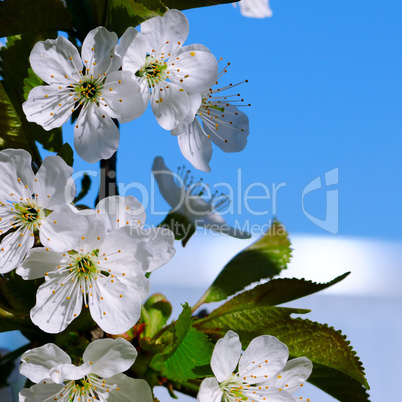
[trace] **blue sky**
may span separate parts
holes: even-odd
[[[237,193],[243,193],[250,184],[261,183],[269,188],[271,199],[251,200],[249,204],[254,211],[261,212],[268,210],[268,214],[256,215],[245,210],[244,203],[235,198],[232,203],[236,210],[241,206],[241,213],[225,216],[230,223],[264,225],[275,215],[291,232],[328,235],[327,231],[315,225],[303,213],[301,202],[303,189],[313,180],[320,176],[324,184],[324,174],[338,167],[339,183],[327,189],[339,190],[339,235],[346,235],[397,240],[401,239],[401,163],[400,153],[402,122],[401,74],[402,56],[400,15],[402,11],[401,3],[391,0],[381,4],[373,1],[360,2],[308,0],[290,0],[283,2],[272,0],[273,18],[261,20],[244,18],[230,5],[185,11],[190,23],[190,34],[186,44],[203,43],[218,57],[231,64],[222,84],[249,79],[248,83],[236,88],[251,107],[244,108],[250,119],[250,133],[247,148],[238,154],[226,154],[215,146],[211,163],[212,173],[193,170],[195,178],[202,177],[208,183],[228,182]],[[181,154],[175,138],[158,126],[149,108],[138,120],[121,125],[121,141],[118,153],[118,180],[126,186],[136,182],[150,189],[150,170],[154,156],[161,155],[172,170],[183,164],[190,167]],[[326,195],[324,187],[305,196],[305,210],[319,219],[325,219]],[[97,165],[85,164],[76,157],[75,169],[97,169]],[[156,208],[165,211],[167,204],[156,193]],[[258,186],[249,191],[249,195],[264,195],[264,190]],[[71,125],[64,126],[65,139],[72,140]],[[149,223],[158,224],[161,216],[152,216],[148,207]],[[279,185],[274,212],[272,188]],[[97,194],[95,188],[86,201],[90,205]],[[131,190],[126,194],[133,194],[146,203],[139,191]],[[242,182],[241,187],[237,179],[240,174]]]

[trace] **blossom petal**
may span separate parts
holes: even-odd
[[[88,33],[83,43],[81,52],[83,61],[86,68],[86,72],[96,77],[105,73],[117,71],[121,65],[121,60],[114,51],[118,41],[118,35],[114,32],[110,32],[104,27],[97,27]]]
[[[119,130],[113,121],[108,115],[103,113],[99,108],[92,104],[85,109],[82,110],[75,125],[74,136],[74,145],[77,152],[85,161],[92,163],[99,161],[101,159],[107,159],[111,157],[118,147],[120,135]]]
[[[78,281],[72,281],[64,275],[59,275],[56,273],[49,272],[49,279],[38,288],[36,296],[36,305],[31,309],[30,316],[32,321],[45,332],[50,333],[58,333],[64,330],[68,325],[72,321],[80,314],[82,307],[82,298]]]
[[[145,210],[141,203],[133,196],[128,196],[124,197],[118,196],[111,196],[101,200],[95,208],[97,214],[103,217],[106,223],[107,231],[111,231],[116,230],[127,225],[133,226],[138,226],[142,227],[144,225],[146,218]]]
[[[272,11],[269,6],[268,0],[242,0],[237,4],[239,5],[241,14],[246,17],[259,18],[272,17]]]
[[[123,338],[112,339],[100,339],[90,343],[85,351],[83,355],[83,361],[91,364],[91,373],[95,374],[101,377],[108,378],[116,374],[121,373],[129,369],[133,364],[138,354],[134,346]]]
[[[237,334],[233,331],[229,330],[224,337],[218,340],[213,351],[211,359],[211,367],[214,374],[218,382],[221,382],[227,379],[234,371],[238,363],[242,348],[241,343]]]
[[[75,213],[69,205],[65,204],[57,208],[47,217],[41,221],[40,232],[40,239],[42,244],[46,247],[51,247],[54,251],[63,252],[73,249],[79,241],[81,235],[87,231],[88,227],[88,223],[86,219],[77,213]]]
[[[34,243],[34,238],[31,234],[30,230],[27,229],[23,230],[17,230],[6,235],[2,240],[0,244],[0,273],[3,274],[11,271],[16,268],[23,259],[28,251],[33,247]]]
[[[129,27],[124,33],[116,50],[120,57],[122,57],[122,70],[130,71],[133,75],[145,64],[146,60],[147,52],[149,47],[145,37],[141,34],[133,27]]]
[[[126,375],[122,374],[118,374],[106,380],[110,383],[115,384],[118,388],[118,390],[110,390],[107,401],[110,402],[125,402],[133,400],[133,395],[135,395],[135,400],[143,402],[152,402],[153,400],[151,389],[147,382],[142,379],[135,379],[131,378]]]
[[[212,155],[212,147],[210,139],[204,133],[198,120],[195,118],[191,124],[179,124],[179,127],[184,127],[179,131],[181,132],[178,136],[178,143],[181,151],[184,157],[197,169],[207,172],[212,171],[209,165]]]
[[[184,14],[177,10],[169,10],[161,17],[155,17],[147,20],[141,24],[141,34],[144,35],[150,48],[154,50],[157,56],[163,52],[167,55],[168,53],[172,54],[180,48],[187,38],[189,31],[189,23]]]
[[[262,335],[253,339],[242,356],[239,363],[239,377],[242,378],[247,377],[246,382],[252,384],[264,381],[271,378],[281,370],[284,368],[289,355],[287,346],[276,338],[268,335]]]
[[[208,51],[203,51],[197,50],[195,51],[191,51],[183,52],[180,56],[180,60],[175,63],[175,68],[169,69],[170,73],[169,77],[171,81],[179,85],[188,92],[197,92],[201,93],[205,91],[209,88],[216,82],[218,74],[218,64],[214,55]]]
[[[27,101],[23,103],[22,107],[28,121],[37,123],[38,124],[48,131],[54,128],[62,126],[71,116],[74,105],[74,101],[70,91],[67,91],[57,84],[46,86],[37,86],[30,91]]]
[[[116,71],[108,74],[103,90],[103,95],[107,104],[108,112],[110,116],[119,119],[120,123],[125,123],[137,118],[143,114],[147,105],[143,98],[140,86],[136,78],[132,77],[132,73],[128,71]],[[101,107],[104,108],[101,103]]]
[[[183,120],[183,123],[180,123],[175,129],[171,130],[171,134],[175,136],[179,135],[180,134],[184,131],[187,126],[187,124],[189,124],[193,122],[202,102],[202,97],[200,93],[188,93],[189,106],[188,111],[186,116]]]
[[[218,381],[214,378],[205,378],[201,383],[197,397],[197,402],[221,402],[222,400],[223,393],[219,386]]]
[[[151,272],[165,264],[172,259],[175,253],[174,243],[175,239],[173,232],[166,228],[152,228],[148,229],[140,228],[130,228],[130,236],[132,240],[131,252],[135,250],[135,260],[142,262],[143,269],[147,272]]]
[[[33,70],[42,80],[49,84],[53,84],[54,83],[68,85],[73,81],[79,81],[80,77],[79,71],[82,70],[82,63],[77,49],[69,40],[62,36],[59,36],[56,40],[50,39],[43,41],[37,42],[33,48],[30,55],[30,63]]]
[[[51,369],[60,365],[61,364],[71,364],[71,359],[67,353],[53,343],[49,343],[40,347],[28,350],[21,357],[20,373],[31,380],[32,382],[37,383],[45,379],[49,378],[49,373]]]
[[[175,179],[181,179],[178,175],[172,172],[166,165],[162,157],[159,156],[154,159],[152,170],[154,177],[158,184],[159,189],[163,197],[175,211],[184,203],[185,193],[182,182],[180,187],[176,184]]]
[[[247,143],[247,137],[249,133],[249,121],[247,115],[231,105],[223,105],[224,111],[222,112],[212,109],[210,109],[212,115],[217,114],[219,118],[217,127],[215,124],[208,123],[207,118],[203,118],[203,126],[206,134],[210,136],[211,140],[220,148],[225,152],[238,152],[244,149]]]
[[[197,218],[196,223],[198,226],[202,226],[208,228],[213,231],[214,231],[233,237],[240,239],[246,239],[251,238],[251,234],[240,228],[235,228],[227,224],[222,217],[222,216],[216,213],[212,213],[205,217]]]
[[[158,122],[161,127],[167,130],[172,130],[186,117],[189,107],[189,102],[188,95],[180,86],[170,82],[168,83],[164,82],[156,84],[151,95],[151,107]]]
[[[89,213],[85,210],[81,212],[82,216],[87,220],[88,224],[88,228],[86,232],[82,232],[77,248],[78,249],[82,250],[82,252],[87,253],[100,248],[105,240],[107,234],[105,222],[101,217],[96,214],[91,210],[88,210],[93,213]]]
[[[71,177],[73,172],[73,168],[67,165],[65,161],[60,157],[56,155],[45,157],[36,175],[36,179],[33,189],[37,197],[38,204],[49,209],[53,209],[57,206],[70,203],[73,201],[76,191],[75,184]]]
[[[110,334],[121,334],[134,326],[140,317],[142,300],[149,290],[149,282],[144,276],[132,277],[127,276],[120,276],[114,279],[103,280],[102,283],[98,280],[93,282],[93,297],[89,297],[89,306],[91,315],[95,322],[106,332]]]
[[[66,255],[46,249],[42,247],[43,248],[36,248],[32,249],[22,263],[20,267],[17,268],[16,273],[21,276],[25,280],[31,280],[45,277],[47,273],[52,271],[56,269],[56,267],[66,265],[70,262],[70,258]]]
[[[41,402],[49,400],[53,400],[54,398],[64,387],[62,384],[55,384],[48,380],[46,384],[42,383],[36,384],[29,388],[25,388],[20,391],[19,396],[19,402]]]
[[[239,239],[249,239],[251,236],[251,234],[240,228],[235,228],[231,226],[226,223],[222,216],[216,213],[212,213],[205,217],[198,217],[196,220],[196,224],[199,226],[203,226],[215,232],[217,232]]]
[[[30,196],[32,194],[27,194],[23,187],[26,186],[31,189],[34,179],[34,174],[32,170],[32,159],[30,154],[26,151],[22,149],[9,149],[11,148],[0,151],[0,163],[2,175],[1,177],[0,198],[10,200],[10,193],[17,193],[19,196],[24,195]],[[19,177],[21,181],[18,180]]]
[[[304,357],[300,357],[288,361],[282,371],[280,372],[270,380],[266,382],[267,385],[272,386],[278,388],[284,389],[291,394],[299,390],[300,388],[311,374],[313,368],[313,364],[308,358]]]
[[[90,364],[86,363],[79,366],[75,366],[74,364],[61,364],[53,368],[49,372],[49,376],[52,381],[58,384],[62,383],[66,380],[76,380],[80,379],[89,374],[91,370],[89,365]]]

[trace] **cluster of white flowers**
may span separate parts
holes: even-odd
[[[128,122],[140,116],[149,103],[160,126],[177,136],[182,153],[198,170],[209,171],[213,142],[225,152],[237,152],[245,147],[249,130],[248,117],[238,109],[243,103],[238,94],[220,94],[238,84],[213,88],[227,71],[227,66],[218,72],[218,61],[204,45],[183,46],[189,32],[189,22],[179,10],[168,10],[164,16],[144,21],[139,30],[128,28],[121,38],[101,26],[93,30],[84,39],[80,56],[75,46],[64,37],[38,42],[31,52],[30,61],[33,71],[47,84],[33,88],[22,107],[29,121],[39,123],[46,131],[61,126],[76,112],[78,117],[74,124],[75,148],[84,161],[94,162],[111,157],[119,145],[119,130],[115,121]],[[30,154],[23,150],[8,149],[0,152],[1,183],[0,188],[0,275],[15,270],[24,280],[45,279],[37,289],[36,302],[30,313],[31,321],[47,333],[60,334],[86,308],[99,327],[108,334],[118,335],[132,328],[140,318],[141,306],[149,291],[149,281],[146,275],[169,261],[175,253],[173,232],[165,228],[144,229],[145,211],[140,202],[133,197],[114,196],[101,200],[95,208],[79,211],[73,205],[76,189],[71,177],[73,170],[58,156],[47,156],[35,175]],[[146,381],[131,378],[121,374],[132,366],[137,356],[134,346],[122,338],[96,340],[88,345],[78,366],[57,346],[50,343],[23,353],[20,372],[36,384],[19,392],[19,402],[76,401],[130,401],[153,402],[152,392]],[[264,335],[254,339],[240,359],[241,344],[237,335],[230,330],[216,345],[212,356],[211,367],[216,377],[203,380],[198,397],[199,402],[242,401],[295,401],[292,395],[311,373],[311,362],[304,357],[287,362],[288,352],[286,346],[273,337]],[[240,238],[250,237],[228,226],[216,210],[227,205],[228,197],[215,194],[205,197],[206,187],[189,179],[189,172],[183,170],[176,179],[161,157],[156,157],[152,170],[161,192],[173,209],[183,215],[192,223]]]
[[[226,152],[235,152],[244,149],[248,133],[248,118],[224,98],[215,99],[212,95],[219,90],[211,90],[218,80],[218,62],[208,49],[200,44],[183,46],[189,32],[189,23],[184,14],[177,10],[168,10],[163,17],[156,17],[141,23],[141,33],[132,27],[128,28],[119,41],[117,35],[103,27],[99,27],[89,32],[82,45],[81,57],[73,44],[63,37],[36,43],[31,53],[30,60],[33,71],[48,85],[35,87],[30,93],[28,99],[23,105],[27,120],[41,125],[46,130],[62,126],[76,110],[79,115],[74,127],[75,148],[79,155],[88,162],[94,162],[111,157],[119,146],[119,131],[113,119],[117,119],[122,123],[130,121],[142,115],[149,102],[160,126],[178,136],[179,144],[183,154],[197,169],[210,171],[208,163],[212,153],[210,139]],[[200,116],[204,124],[203,130],[195,117]]]
[[[72,364],[71,358],[59,347],[51,343],[28,351],[23,354],[20,372],[36,384],[31,387],[23,389],[19,395],[19,402],[48,402],[55,401],[64,402],[77,401],[90,402],[94,401],[106,402],[138,401],[145,402],[153,402],[151,389],[145,380],[131,378],[121,373],[129,369],[137,358],[137,352],[133,345],[121,338],[115,339],[98,339],[87,346],[82,358],[83,363],[79,366]]]
[[[36,175],[32,172],[30,154],[23,150],[8,149],[0,152],[0,167],[3,173],[3,179],[0,185],[0,229],[5,235],[0,244],[1,273],[9,272],[17,267],[16,272],[27,280],[45,277],[45,282],[38,288],[36,305],[31,310],[31,320],[43,330],[49,333],[60,333],[80,313],[83,305],[90,310],[91,316],[104,331],[113,334],[119,334],[133,327],[140,317],[141,305],[149,290],[149,283],[145,275],[169,261],[174,256],[173,233],[164,228],[144,229],[145,211],[140,202],[133,197],[109,197],[101,201],[94,210],[77,211],[71,204],[75,194],[75,187],[71,178],[72,169],[58,156],[47,157]],[[33,247],[37,232],[43,247]]]

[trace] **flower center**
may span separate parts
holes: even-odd
[[[248,401],[248,397],[245,395],[243,395],[243,384],[242,382],[236,374],[234,374],[231,376],[226,380],[220,383],[219,385],[225,396],[227,396],[230,398],[236,398],[233,400],[238,401]]]
[[[98,262],[97,258],[100,250],[93,250],[93,251],[83,255],[81,255],[75,252],[72,252],[71,257],[74,262],[70,264],[70,272],[74,272],[79,279],[84,275],[84,279],[89,279],[89,276],[93,277],[92,276],[100,272],[96,267],[97,262]]]
[[[156,84],[161,81],[165,81],[167,78],[167,63],[156,59],[152,56],[148,55],[146,58],[146,62],[142,68],[136,72],[136,76],[141,77],[146,77],[149,87],[153,87]]]
[[[79,94],[78,103],[85,105],[91,102],[96,102],[98,105],[101,95],[101,91],[103,87],[104,77],[101,77],[97,79],[90,77],[86,77],[84,76],[82,80],[78,83],[74,85],[74,90]]]
[[[35,200],[29,200],[31,201],[23,202],[18,204],[14,204],[14,208],[16,212],[14,226],[17,224],[20,226],[27,227],[31,230],[37,227],[38,224],[44,215],[44,211],[40,210],[36,204]]]
[[[104,400],[104,398],[108,396],[109,392],[114,391],[119,391],[119,388],[115,385],[107,384],[106,381],[93,374],[90,374],[81,379],[67,382],[66,384],[59,392],[44,400],[44,402],[58,401],[62,402],[81,401],[92,401]],[[99,397],[103,395],[103,400]]]

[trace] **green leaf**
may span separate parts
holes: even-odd
[[[291,356],[294,357],[305,356],[311,360],[314,366],[318,364],[348,376],[369,389],[362,364],[346,338],[342,333],[327,325],[300,318],[285,318],[287,319],[270,324],[265,333],[275,336],[287,345]],[[337,377],[337,373],[332,373],[332,380],[339,379],[338,387],[344,387],[340,379],[342,376]],[[329,375],[330,371],[325,375]]]
[[[191,327],[187,334],[173,354],[163,364],[162,374],[171,380],[184,381],[204,376],[204,371],[197,372],[196,367],[203,367],[208,364],[209,364],[213,349],[213,344],[209,342],[208,337],[204,334]]]
[[[325,283],[317,283],[303,279],[293,278],[283,278],[270,280],[270,281],[256,287],[252,290],[253,295],[263,295],[265,304],[273,306],[285,303],[320,291],[334,285],[348,276],[350,272],[344,273],[346,274],[341,275],[329,282]],[[237,298],[238,302],[247,301],[248,293],[246,292],[241,294]]]
[[[61,1],[37,0],[4,0],[0,2],[0,37],[4,37],[14,35],[40,32],[47,31],[67,31],[72,28],[70,15]]]
[[[127,28],[131,26],[136,26],[150,18],[163,15],[167,10],[164,4],[159,0],[110,0],[108,3],[108,25],[113,27],[113,30],[120,36],[124,33]]]
[[[7,43],[7,47],[3,47],[0,51],[0,74],[4,80],[3,83],[4,88],[15,110],[16,115],[19,117],[21,128],[18,135],[22,137],[19,141],[29,143],[29,149],[25,147],[32,155],[35,163],[39,166],[41,159],[35,143],[37,141],[41,143],[45,149],[56,153],[62,144],[62,135],[61,128],[57,128],[46,132],[40,125],[28,122],[22,109],[22,104],[24,101],[30,86],[33,86],[35,82],[33,75],[29,73],[30,66],[29,61],[29,56],[33,46],[39,38],[35,36],[26,36],[22,39],[18,37],[8,38]],[[9,147],[4,144],[3,148]]]
[[[179,316],[178,319],[174,325],[174,334],[172,347],[170,352],[166,353],[165,356],[172,356],[175,351],[179,346],[182,341],[187,334],[191,326],[191,319],[192,321],[191,312],[191,308],[187,303],[182,304],[183,310]]]
[[[74,162],[74,155],[73,151],[71,147],[68,143],[64,143],[59,149],[57,155],[61,157],[67,164],[68,165],[72,167]],[[85,174],[82,180],[83,183],[84,181],[85,176],[89,175]],[[88,188],[85,193],[80,199],[85,195],[89,188]],[[89,177],[89,186],[91,182],[90,178]],[[81,194],[83,190],[81,190],[80,194],[81,196]],[[78,198],[78,197],[79,196],[75,197]]]
[[[315,363],[313,369],[313,371],[308,381],[330,395],[343,402],[365,402],[369,401],[369,396],[366,389],[362,385],[361,383],[350,377],[338,371],[322,365]]]
[[[13,148],[20,148],[31,152],[31,144],[27,140],[23,132],[22,123],[7,94],[1,82],[0,83],[0,149]]]
[[[173,332],[173,340],[168,332],[160,339],[161,344],[166,344],[164,352],[155,355],[151,362],[150,366],[155,370],[160,371],[162,375],[171,380],[184,381],[191,379],[197,378],[204,375],[192,370],[198,367],[202,370],[203,366],[209,364],[212,353],[213,346],[206,335],[191,327],[192,320],[190,307],[186,302],[183,306],[183,310],[178,319],[171,328],[169,332]]]
[[[99,26],[106,26],[106,22],[107,0],[66,0],[67,8],[71,16],[74,29],[74,33],[81,42],[83,42],[88,32],[93,29]]]
[[[291,256],[290,242],[285,227],[275,220],[267,233],[254,243],[238,254],[227,264],[200,300],[193,308],[194,310],[204,303],[220,301],[226,299],[237,292],[242,290],[247,286],[264,278],[272,278],[286,268]]]
[[[165,0],[164,2],[165,6],[171,9],[175,9],[182,10],[201,7],[223,4],[233,3],[233,0]],[[240,0],[236,0],[234,1],[238,1]]]
[[[208,334],[218,337],[222,337],[230,329],[238,333],[241,338],[249,339],[262,334],[274,322],[283,320],[293,314],[305,314],[311,310],[282,307],[269,306],[269,293],[265,292],[264,284],[249,291],[244,292],[228,301],[224,304],[213,311],[209,315],[194,322],[193,326],[199,330]]]

